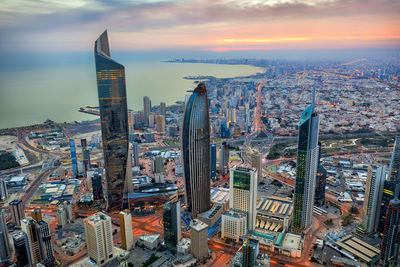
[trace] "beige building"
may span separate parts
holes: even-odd
[[[239,238],[240,239],[244,238],[247,233],[247,214],[241,211],[237,211],[230,209],[222,214],[221,233],[221,238],[227,238],[235,240],[235,242],[239,242]]]
[[[97,265],[101,265],[105,263],[113,257],[113,241],[111,219],[110,217],[100,212],[98,212],[92,216],[85,219],[84,220],[85,233],[87,248],[88,257],[94,261]]]
[[[190,227],[191,229],[191,245],[190,249],[191,253],[192,254],[198,259],[200,259],[208,255],[208,230],[207,232],[208,225],[205,223],[197,219],[194,219],[191,223]]]
[[[165,132],[165,117],[162,115],[156,115],[155,118],[156,123],[157,131],[163,133]]]
[[[211,209],[198,215],[198,219],[199,219],[204,222],[209,226],[211,227],[215,225],[215,224],[221,217],[223,210],[224,210],[222,205],[214,205]]]
[[[133,246],[133,239],[132,222],[132,218],[129,210],[124,210],[119,213],[120,223],[121,238],[122,248],[125,250],[131,250]]]

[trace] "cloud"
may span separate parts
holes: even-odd
[[[105,27],[119,38],[111,40],[117,49],[156,49],[186,46],[209,49],[215,48],[216,42],[218,46],[239,45],[245,43],[266,48],[275,47],[274,43],[295,44],[304,45],[302,38],[307,38],[307,45],[317,44],[323,48],[325,43],[329,45],[329,40],[340,40],[342,46],[358,44],[372,45],[362,41],[367,39],[378,45],[382,45],[387,38],[398,44],[400,24],[400,1],[390,0],[264,0],[209,0],[179,1],[133,1],[111,0],[96,1],[71,0],[67,1],[59,0],[34,1],[22,0],[3,0],[0,4],[0,33],[3,37],[0,41],[0,49],[24,49],[83,50],[88,49],[93,41]],[[372,40],[366,35],[377,37]]]

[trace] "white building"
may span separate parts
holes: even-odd
[[[120,222],[121,238],[122,248],[125,250],[131,250],[133,246],[133,239],[132,222],[132,218],[129,210],[124,210],[119,213]]]
[[[94,261],[98,266],[103,264],[113,257],[113,241],[111,219],[110,217],[100,212],[98,212],[92,216],[85,219],[84,220],[85,233],[87,249],[88,257]]]
[[[257,195],[257,170],[253,168],[244,167],[240,166],[233,166],[230,171],[230,209],[242,211],[248,214],[247,223],[248,230],[254,230],[256,222],[256,217],[257,213],[256,209]]]
[[[221,238],[229,238],[234,240],[237,242],[247,234],[247,214],[243,212],[230,209],[229,210],[223,213],[222,215],[221,234]]]

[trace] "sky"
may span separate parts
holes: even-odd
[[[400,0],[394,0],[192,0],[131,0],[67,0],[1,0],[0,5],[0,51],[4,53],[10,52],[83,51],[92,51],[94,40],[107,28],[112,51],[195,50],[221,52],[232,51],[269,50],[383,48],[400,48]]]

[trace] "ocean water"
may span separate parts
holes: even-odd
[[[95,119],[95,116],[78,112],[79,107],[92,106],[98,106],[96,79],[94,59],[86,56],[81,59],[73,60],[67,57],[54,59],[51,55],[35,58],[8,60],[11,64],[3,63],[0,67],[0,129],[44,122],[47,118],[59,122],[69,122]],[[217,77],[232,77],[249,75],[264,71],[260,68],[246,65],[229,65],[182,63],[171,63],[161,62],[168,58],[132,60],[128,57],[120,56],[115,60],[125,66],[128,103],[129,108],[135,110],[143,109],[143,96],[149,96],[154,107],[163,101],[170,105],[180,100],[184,100],[185,92],[195,87],[192,80],[182,79],[186,76],[209,75]]]

